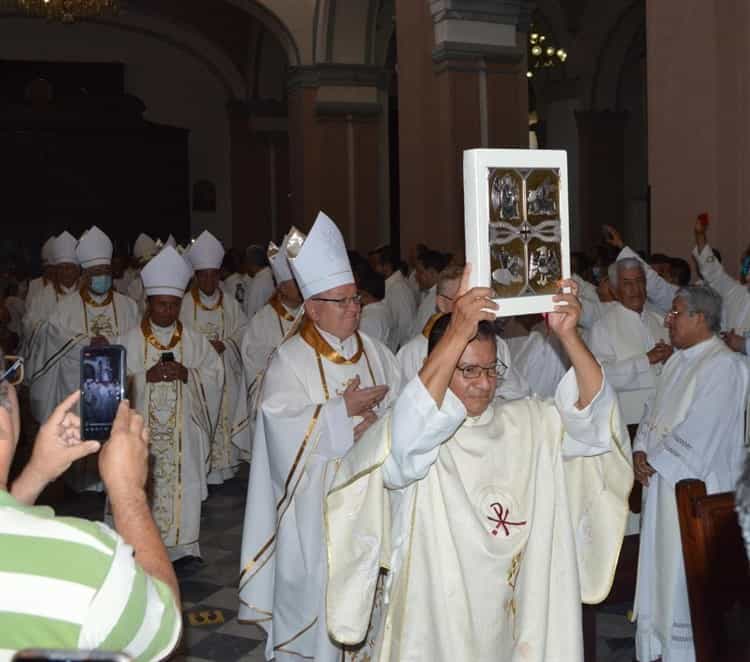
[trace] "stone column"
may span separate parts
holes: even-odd
[[[619,228],[623,228],[625,199],[624,188],[624,129],[627,118],[626,113],[610,111],[576,111],[575,116],[578,129],[579,179],[578,201],[579,211],[577,234],[582,250],[589,251],[602,242],[601,225],[606,223]]]
[[[289,82],[290,166],[291,212],[295,225],[304,230],[310,227],[318,211],[323,210],[334,219],[342,231],[349,247],[365,252],[380,243],[383,234],[378,223],[378,209],[386,202],[379,199],[379,181],[382,156],[379,152],[380,123],[385,121],[377,93],[385,84],[384,72],[379,68],[361,65],[322,64],[314,67],[299,67],[292,70]]]
[[[425,0],[396,0],[399,85],[401,232],[401,251],[406,253],[419,241],[432,247],[464,254],[464,223],[462,176],[463,150],[480,147],[528,147],[528,90],[525,72],[525,35],[531,6],[524,0]]]

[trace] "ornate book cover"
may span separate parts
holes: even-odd
[[[558,291],[558,281],[570,275],[568,199],[567,190],[567,160],[565,151],[512,149],[476,149],[464,151],[464,183],[466,258],[472,265],[471,286],[488,286],[494,288],[500,308],[496,313],[501,316],[546,312],[553,310],[552,296]]]

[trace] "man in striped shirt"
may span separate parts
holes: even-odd
[[[172,653],[181,634],[178,583],[150,511],[145,493],[149,435],[142,418],[125,403],[120,404],[109,441],[100,446],[98,442],[80,440],[80,421],[70,410],[80,397],[76,392],[59,405],[39,432],[31,460],[8,492],[7,479],[19,432],[18,406],[14,389],[8,382],[0,382],[0,589],[0,662],[11,659],[15,651],[29,648],[88,649],[123,652],[138,660],[160,660]],[[111,502],[117,533],[100,522],[56,516],[50,508],[32,506],[40,492],[76,460],[100,450],[99,469]]]

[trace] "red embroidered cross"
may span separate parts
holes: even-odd
[[[496,502],[490,506],[493,511],[495,516],[487,516],[488,519],[496,524],[491,533],[493,536],[497,536],[501,526],[507,536],[511,535],[508,527],[513,526],[522,526],[527,524],[527,521],[513,522],[508,520],[509,514],[509,508],[505,510],[500,503]]]

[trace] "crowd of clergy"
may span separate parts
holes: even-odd
[[[170,236],[165,243],[141,233],[127,259],[113,258],[113,241],[95,225],[77,238],[65,231],[43,243],[41,277],[18,283],[5,268],[0,295],[0,341],[7,353],[24,356],[27,411],[41,425],[59,403],[80,386],[80,349],[88,345],[122,344],[127,350],[128,399],[150,427],[150,507],[173,563],[199,563],[201,508],[211,485],[222,484],[250,463],[239,581],[240,621],[259,624],[267,634],[266,659],[287,660],[574,661],[583,659],[580,602],[597,603],[608,596],[624,535],[641,535],[634,614],[639,661],[689,662],[695,658],[674,488],[684,477],[704,480],[709,494],[735,490],[747,456],[747,408],[750,391],[750,290],[728,273],[699,221],[694,233],[693,272],[684,260],[639,254],[625,245],[616,229],[606,227],[609,259],[591,263],[574,253],[571,279],[561,282],[554,313],[497,318],[492,289],[469,286],[471,264],[420,245],[410,266],[384,245],[363,256],[348,250],[335,221],[320,212],[307,235],[294,228],[276,245],[248,247],[242,264],[231,269],[223,244],[207,230],[183,247]],[[64,477],[73,491],[103,490],[94,458],[75,463]],[[642,515],[630,514],[627,501],[635,480],[643,486]]]

